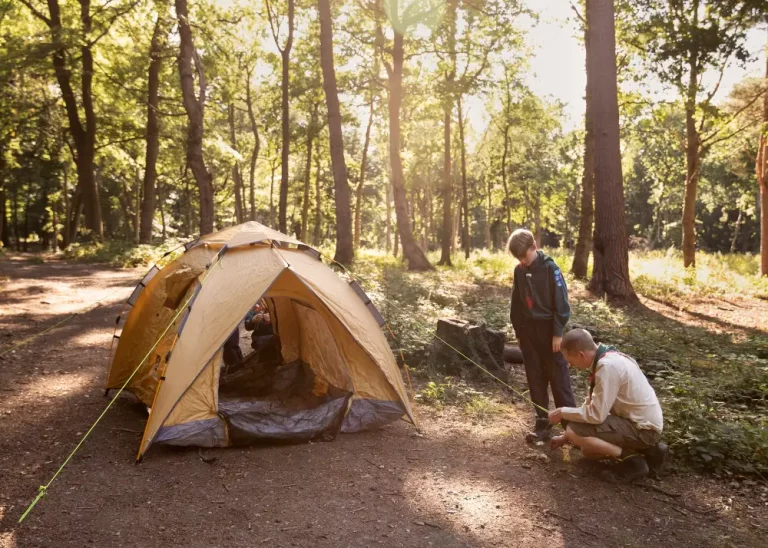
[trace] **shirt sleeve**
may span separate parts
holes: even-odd
[[[553,335],[560,337],[563,335],[563,331],[570,317],[570,307],[568,301],[568,296],[567,287],[561,271],[559,267],[555,265],[552,271],[552,276],[551,281],[553,289],[554,300],[553,307],[554,311],[553,318]]]
[[[510,311],[510,321],[517,332],[523,322],[523,302],[520,290],[517,273],[517,267],[514,272],[513,286],[512,293]]]
[[[564,407],[561,411],[564,419],[582,423],[595,424],[600,424],[605,421],[617,397],[620,385],[620,380],[616,372],[612,368],[603,366],[597,370],[595,380],[595,387],[592,396],[591,402],[578,408]]]

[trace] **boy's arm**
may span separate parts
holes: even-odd
[[[561,409],[563,419],[581,423],[600,424],[605,421],[615,401],[618,394],[620,383],[620,379],[614,374],[612,370],[601,367],[596,374],[596,379],[594,391],[593,390],[591,401],[578,408],[565,407]]]
[[[519,327],[522,323],[522,298],[520,294],[516,273],[518,269],[515,269],[515,274],[513,282],[513,286],[510,311],[510,321],[517,332]]]
[[[553,336],[558,337],[562,337],[564,329],[570,317],[570,307],[568,301],[568,296],[567,287],[561,271],[559,267],[555,266],[551,270],[552,282],[554,298],[553,309]]]

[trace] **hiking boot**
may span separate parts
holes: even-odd
[[[653,447],[641,451],[641,453],[644,457],[651,472],[654,476],[658,476],[662,472],[668,456],[669,449],[666,443],[660,442]]]
[[[548,441],[552,438],[551,427],[547,418],[542,419],[537,419],[535,424],[534,431],[526,435],[526,442],[531,443],[544,442]]]
[[[610,469],[604,470],[600,473],[600,478],[607,482],[617,484],[627,484],[639,479],[646,477],[649,473],[649,467],[643,455],[635,454],[624,459]]]

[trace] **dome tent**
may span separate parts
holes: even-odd
[[[413,419],[402,378],[381,327],[383,320],[356,281],[347,283],[320,260],[320,253],[296,240],[253,221],[202,237],[186,245],[184,254],[160,270],[154,267],[137,286],[126,304],[127,313],[118,317],[115,338],[117,345],[109,366],[107,390],[124,385],[150,409],[138,456],[140,460],[153,442],[214,447],[244,444],[260,439],[310,439],[319,435],[375,428],[404,416]],[[262,299],[268,306],[274,332],[280,343],[280,363],[273,374],[273,392],[256,396],[220,397],[219,388],[224,343],[254,304]],[[306,389],[298,400],[296,389],[284,390],[299,375]]]

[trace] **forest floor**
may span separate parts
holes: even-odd
[[[764,546],[768,530],[768,485],[758,477],[702,475],[679,466],[660,482],[645,479],[642,485],[616,486],[600,482],[574,451],[568,453],[525,445],[523,438],[531,419],[530,407],[483,380],[473,381],[478,394],[490,394],[459,404],[434,400],[414,406],[420,431],[403,421],[374,432],[340,436],[334,442],[205,450],[206,463],[197,450],[154,447],[139,466],[133,465],[145,416],[129,396],[120,398],[23,524],[17,518],[107,404],[102,388],[114,319],[144,269],[122,269],[17,255],[0,258],[0,352],[106,296],[100,306],[71,320],[28,345],[0,358],[0,548],[71,546],[217,546],[334,547],[401,546],[405,547],[504,546]],[[648,321],[673,321],[682,330],[737,340],[767,336],[768,301],[707,297],[698,302],[689,298],[684,305],[643,299]],[[570,295],[577,311],[593,305],[577,285]],[[422,401],[429,399],[428,378],[416,378]],[[659,323],[653,344],[663,344],[665,324]],[[499,286],[498,298],[509,295]],[[629,324],[629,332],[643,326]]]

